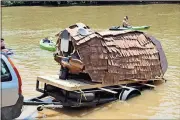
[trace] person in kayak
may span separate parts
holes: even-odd
[[[5,39],[1,38],[1,50],[4,49],[6,49],[5,45],[4,40]]]
[[[125,16],[123,20],[122,26],[128,28],[126,27],[131,27],[131,26],[128,22],[128,16]]]
[[[46,37],[43,39],[43,43],[50,43],[50,39],[49,41],[48,37]]]

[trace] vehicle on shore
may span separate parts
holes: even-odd
[[[10,58],[5,54],[3,53],[1,53],[1,92],[2,98],[0,99],[1,105],[1,116],[2,120],[11,120],[15,118],[19,117],[22,111],[23,102],[24,98],[22,94],[22,83],[20,75],[17,69]]]

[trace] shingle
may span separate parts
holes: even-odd
[[[77,35],[73,37],[73,39],[77,40],[81,40],[80,39],[79,35]]]

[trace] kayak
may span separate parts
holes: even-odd
[[[56,49],[55,43],[51,40],[45,39],[40,40],[40,41],[39,45],[40,43],[40,48],[45,49],[43,50],[55,51]]]
[[[138,26],[126,27],[128,28],[124,27],[116,26],[111,26],[113,27],[109,28],[109,30],[117,31],[122,30],[145,30],[150,28],[150,26]]]
[[[2,49],[1,52],[9,56],[14,54],[12,50],[13,49],[5,48],[7,49]]]

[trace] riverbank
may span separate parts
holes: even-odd
[[[180,1],[2,1],[1,3],[1,7],[5,7],[18,6],[49,6],[51,7],[56,6],[60,6],[58,7],[63,6],[95,6],[112,5],[139,5],[156,4],[180,4]]]

